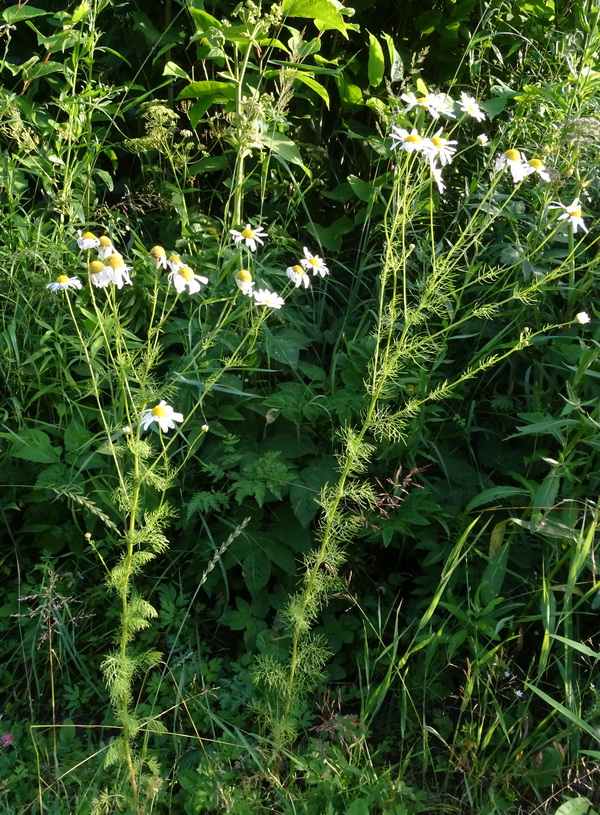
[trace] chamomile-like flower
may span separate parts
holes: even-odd
[[[393,149],[398,148],[407,152],[416,152],[423,151],[423,139],[414,127],[410,133],[406,130],[395,125],[392,128],[391,136]]]
[[[329,270],[322,259],[317,255],[313,255],[306,246],[303,248],[304,258],[300,259],[301,266],[306,270],[312,270],[313,276],[318,274],[323,277],[329,274]]]
[[[176,272],[183,268],[186,264],[182,260],[180,256],[176,254],[171,254],[166,261],[166,264],[172,272]]]
[[[183,422],[183,414],[174,411],[173,407],[167,404],[165,400],[161,400],[159,404],[152,409],[144,410],[141,415],[141,425],[142,431],[148,430],[152,424],[158,424],[162,432],[166,433],[170,430],[175,428],[175,422]]]
[[[586,324],[590,322],[590,317],[587,312],[581,312],[576,315],[576,321],[581,324]]]
[[[443,182],[442,176],[442,172],[441,168],[437,167],[433,164],[431,164],[431,169],[432,177],[436,184],[440,193],[443,193],[446,187],[446,186]]]
[[[67,275],[62,274],[57,277],[56,281],[46,285],[46,288],[53,292],[56,292],[69,289],[81,289],[82,285],[77,277],[73,277],[69,278]]]
[[[530,168],[528,175],[537,174],[542,180],[546,182],[550,182],[551,178],[544,164],[541,160],[536,158],[532,158],[527,161],[527,163]]]
[[[441,128],[431,137],[423,140],[423,151],[429,160],[433,161],[437,160],[442,167],[451,163],[456,149],[453,145],[457,144],[457,140],[450,140],[441,136],[442,130]]]
[[[101,236],[99,239],[98,252],[98,256],[100,260],[104,261],[113,254],[120,255],[115,248],[110,239],[106,236]]]
[[[167,268],[167,258],[165,248],[159,245],[155,245],[157,246],[152,247],[149,253],[153,260],[157,268],[162,268],[163,270]]]
[[[257,227],[253,229],[248,223],[245,228],[241,232],[232,228],[230,232],[236,245],[243,241],[252,252],[256,252],[256,243],[264,244],[264,240],[267,236],[263,227]]]
[[[100,240],[92,233],[88,231],[82,234],[81,230],[79,230],[77,242],[80,249],[87,250],[99,247]]]
[[[487,135],[488,134],[482,133],[478,135],[476,139],[477,143],[481,146],[485,146],[489,143],[489,139]]]
[[[559,221],[564,220],[571,224],[574,235],[580,226],[587,234],[588,230],[582,218],[582,210],[577,197],[570,205],[564,205],[559,202],[552,202],[548,209],[562,209],[563,213],[558,218]]]
[[[252,296],[252,291],[255,284],[249,271],[245,269],[242,269],[235,274],[235,281],[238,288],[245,296]]]
[[[303,285],[307,289],[310,284],[310,278],[304,269],[301,265],[294,265],[286,269],[286,276],[294,283],[297,288]]]
[[[509,149],[499,156],[495,163],[495,171],[498,172],[508,168],[515,184],[521,181],[529,174],[533,171],[527,163],[519,150],[513,149]]]
[[[459,109],[464,113],[480,122],[485,120],[486,116],[485,112],[482,109],[475,98],[470,96],[464,92],[461,92],[461,98],[458,102]]]
[[[189,294],[194,294],[200,291],[201,286],[208,283],[208,278],[195,274],[189,266],[182,266],[182,267],[169,273],[169,280],[174,286],[177,292],[181,293],[187,289]]]
[[[266,289],[260,289],[252,293],[256,304],[275,309],[280,309],[286,301],[277,294]]]
[[[88,266],[89,276],[91,283],[96,287],[103,288],[108,286],[112,281],[110,273],[110,268],[104,265],[103,261],[92,261]]]
[[[132,285],[132,283],[128,273],[131,271],[131,267],[126,265],[121,255],[114,253],[106,258],[105,262],[107,271],[110,281],[116,285],[118,289],[121,289],[125,284]]]

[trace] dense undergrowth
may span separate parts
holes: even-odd
[[[2,550],[0,768],[1,813],[289,813],[351,815],[438,813],[599,813],[600,706],[597,568],[599,339],[596,288],[600,80],[598,10],[592,2],[417,4],[288,0],[280,4],[132,1],[10,5],[0,24],[0,261]]]

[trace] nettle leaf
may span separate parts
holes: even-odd
[[[248,589],[253,596],[257,595],[266,585],[271,574],[271,563],[266,553],[259,549],[254,549],[245,557],[242,563],[242,573]]]
[[[21,430],[18,434],[0,434],[2,437],[10,439],[12,443],[12,453],[14,457],[33,462],[49,464],[57,463],[60,459],[60,455],[62,452],[62,447],[52,445],[50,437],[44,432],[38,429],[26,429]]]
[[[319,28],[331,28],[339,31],[347,38],[347,27],[340,12],[335,5],[327,0],[284,0],[282,7],[282,12],[284,16],[291,17],[297,17],[313,19]]]

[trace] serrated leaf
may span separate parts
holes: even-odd
[[[0,434],[5,438],[9,438],[12,443],[12,453],[14,457],[33,462],[49,464],[53,464],[58,462],[62,451],[62,447],[54,446],[51,443],[50,437],[44,432],[38,429],[27,429],[27,428],[14,435],[10,434]]]
[[[271,572],[271,565],[269,559],[263,551],[259,550],[253,550],[244,559],[242,565],[242,573],[248,589],[252,596],[256,596],[266,585],[269,579]]]
[[[232,84],[213,80],[206,80],[193,82],[181,91],[177,98],[178,100],[199,98],[208,96],[213,98],[214,101],[225,101],[235,99],[236,91]]]
[[[282,12],[284,16],[293,17],[308,18],[318,22],[323,25],[339,31],[347,38],[347,27],[340,12],[329,0],[284,0],[282,7]]]

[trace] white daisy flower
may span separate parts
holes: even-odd
[[[590,322],[590,316],[586,313],[588,312],[581,312],[576,315],[576,321],[581,324],[586,324]]]
[[[237,286],[245,296],[252,296],[252,291],[255,284],[249,271],[244,269],[235,274],[235,281]]]
[[[440,193],[443,193],[446,187],[447,186],[443,183],[442,174],[442,169],[437,167],[431,163],[431,171],[433,179],[436,183]]]
[[[456,151],[456,147],[451,146],[457,144],[457,140],[450,140],[441,136],[442,131],[441,127],[434,136],[423,140],[423,151],[430,161],[438,160],[442,167],[452,162],[453,156]]]
[[[79,229],[77,242],[80,249],[87,250],[99,247],[100,240],[91,232],[87,232],[83,233]]]
[[[105,262],[107,271],[110,281],[116,285],[118,289],[122,288],[124,284],[132,285],[128,272],[132,270],[130,266],[126,266],[121,255],[114,253],[107,257]]]
[[[393,143],[392,148],[399,148],[409,153],[423,150],[423,139],[414,127],[410,133],[406,130],[395,125],[392,127],[391,138]]]
[[[497,158],[494,169],[498,172],[506,169],[510,170],[514,183],[518,183],[533,171],[524,159],[520,151],[513,149],[509,149]]]
[[[301,265],[295,265],[286,269],[286,274],[290,280],[294,283],[296,287],[300,287],[302,285],[306,288],[308,288],[310,284],[310,279]]]
[[[487,135],[484,133],[482,133],[478,135],[476,139],[477,143],[481,146],[485,146],[489,143],[489,139]]]
[[[485,120],[486,115],[479,105],[476,99],[461,91],[461,98],[458,103],[459,109],[464,113],[480,122]]]
[[[263,228],[261,226],[254,229],[248,223],[244,230],[240,231],[232,229],[230,231],[236,245],[243,241],[252,252],[256,252],[256,242],[264,245],[264,240],[267,236]]]
[[[265,289],[260,289],[253,292],[253,296],[257,305],[260,305],[276,309],[280,309],[285,303],[284,299],[275,293]]]
[[[110,267],[105,266],[102,261],[92,261],[88,267],[90,282],[96,287],[103,288],[108,286],[112,281]]]
[[[162,268],[163,270],[167,268],[167,258],[165,248],[159,245],[155,245],[149,252],[150,256],[152,257],[157,268]]]
[[[153,423],[158,424],[162,432],[166,433],[170,430],[175,428],[175,422],[183,422],[183,414],[174,411],[173,407],[169,405],[162,399],[159,404],[152,409],[144,410],[141,415],[141,425],[142,431],[148,430]]]
[[[101,236],[99,239],[98,256],[100,260],[104,261],[110,256],[114,254],[119,255],[121,254],[117,251],[109,238],[105,236]]]
[[[438,118],[441,115],[450,118],[455,118],[454,107],[454,102],[447,94],[430,94],[431,100],[430,98],[429,106],[430,112],[434,118]]]
[[[68,276],[63,274],[58,276],[55,282],[46,285],[46,288],[53,292],[57,292],[62,290],[66,290],[70,288],[75,289],[81,289],[82,285],[78,278],[76,277],[69,278]]]
[[[330,273],[323,260],[317,255],[312,255],[306,247],[303,248],[304,256],[300,261],[300,263],[305,270],[312,270],[313,275],[319,274],[323,277]]]
[[[544,164],[540,159],[533,158],[527,161],[530,168],[528,175],[537,174],[542,180],[546,182],[550,182],[551,178]]]
[[[571,224],[573,230],[573,234],[576,234],[578,227],[581,227],[587,234],[588,230],[582,218],[582,210],[577,197],[570,205],[564,205],[559,202],[552,202],[548,209],[563,209],[563,214],[558,217],[558,221],[565,220]]]
[[[209,283],[208,278],[195,274],[189,266],[182,266],[182,267],[169,273],[169,280],[174,286],[177,292],[181,293],[187,289],[189,294],[194,294],[200,291],[201,285]]]
[[[182,261],[180,256],[176,254],[171,254],[166,261],[166,265],[169,267],[172,272],[176,272],[183,268],[186,264]]]

